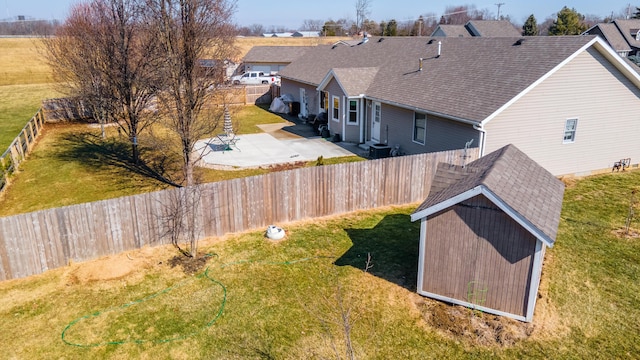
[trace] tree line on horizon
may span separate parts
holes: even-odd
[[[369,13],[367,7],[371,5],[371,0],[356,0],[356,8],[356,21],[346,18],[322,20],[305,19],[299,29],[293,30],[283,26],[265,26],[261,24],[255,24],[238,28],[239,34],[245,36],[261,36],[265,34],[295,31],[318,31],[323,36],[351,36],[365,32],[370,35],[377,36],[430,36],[437,26],[442,24],[453,25],[463,25],[472,20],[503,20],[510,21],[516,28],[521,29],[523,36],[570,35],[578,35],[595,25],[599,23],[609,23],[616,19],[640,19],[640,8],[636,7],[636,11],[632,15],[621,12],[617,14],[612,13],[603,17],[595,15],[585,15],[572,8],[565,6],[553,16],[548,17],[540,23],[532,13],[522,25],[515,23],[509,15],[494,16],[488,9],[478,10],[475,6],[463,5],[446,7],[443,16],[432,13],[419,14],[415,20],[399,21],[395,19],[383,20],[378,22],[361,15]]]
[[[479,10],[470,5],[450,6],[446,8],[444,14],[439,16],[434,13],[425,13],[418,16],[416,20],[402,21],[391,19],[378,22],[367,17],[369,8],[372,0],[356,0],[356,21],[345,18],[322,20],[304,19],[300,28],[295,30],[282,26],[255,24],[248,26],[236,26],[237,35],[246,36],[261,36],[265,34],[298,31],[318,31],[323,36],[349,36],[361,33],[365,31],[370,35],[379,36],[429,36],[439,24],[462,25],[471,20],[494,20],[498,18],[487,9]],[[598,23],[607,23],[617,19],[640,19],[640,8],[636,7],[633,14],[626,14],[622,12],[601,17],[596,15],[583,15],[575,9],[564,6],[554,16],[548,17],[541,22],[532,14],[527,18],[523,25],[515,24],[509,15],[500,15],[498,19],[509,21],[517,28],[521,29],[524,36],[551,35],[577,35]],[[58,20],[41,20],[20,16],[13,20],[0,21],[0,35],[9,36],[53,36],[63,23]]]

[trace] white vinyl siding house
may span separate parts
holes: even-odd
[[[599,52],[589,47],[544,80],[486,124],[486,154],[509,143],[513,144],[555,175],[574,174],[588,174],[594,170],[610,169],[615,161],[625,158],[640,160],[640,148],[637,144],[640,134],[640,114],[636,109],[640,109],[640,90]],[[563,139],[567,119],[579,119],[573,143],[568,147]]]

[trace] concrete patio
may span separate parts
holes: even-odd
[[[311,126],[303,122],[295,120],[281,123],[258,125],[265,133],[236,135],[235,143],[225,144],[228,140],[215,137],[201,140],[196,143],[195,149],[202,156],[199,165],[204,167],[224,170],[264,167],[277,164],[316,160],[320,156],[327,158],[339,157],[356,155],[361,156],[366,156],[366,151],[360,148],[356,144],[344,143],[334,143],[317,135]]]

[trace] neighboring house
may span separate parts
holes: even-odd
[[[411,216],[412,221],[421,220],[417,292],[422,295],[494,314],[501,315],[528,322],[532,320],[541,276],[545,248],[553,246],[557,233],[564,191],[564,184],[514,146],[508,145],[462,167],[448,164],[439,164],[428,197]]]
[[[266,37],[291,37],[293,34],[293,32],[284,32],[282,33],[265,33],[261,36]]]
[[[436,27],[431,35],[433,37],[516,37],[521,36],[521,31],[515,27],[510,21],[504,20],[470,20],[464,25],[447,25],[443,24]]]
[[[640,133],[640,75],[598,36],[556,36],[516,38],[493,37],[433,38],[407,37],[373,38],[354,46],[317,46],[310,49],[280,72],[282,80],[281,94],[291,94],[310,115],[326,111],[331,135],[338,134],[343,141],[361,144],[367,148],[373,144],[399,145],[401,153],[412,154],[463,148],[468,141],[479,148],[482,155],[512,143],[555,175],[584,174],[611,168],[620,159],[631,158],[634,165],[640,162],[640,148],[637,144]]]
[[[320,35],[320,31],[297,31],[292,34],[292,37],[319,37]]]
[[[601,37],[621,56],[625,58],[630,55],[631,47],[619,30],[615,23],[600,23],[602,24],[597,24],[587,30],[584,34],[593,35],[597,35]]]
[[[198,61],[198,66],[202,69],[204,74],[211,76],[212,74],[221,76],[221,81],[226,82],[232,77],[239,65],[231,60],[227,59],[221,61],[213,59],[202,59]]]
[[[431,35],[433,37],[470,37],[471,35],[465,26],[466,25],[453,25],[439,24],[434,30]]]
[[[244,67],[244,71],[261,71],[267,73],[277,73],[308,50],[311,46],[253,46],[243,58]]]

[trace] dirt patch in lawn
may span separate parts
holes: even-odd
[[[172,267],[180,267],[184,273],[192,275],[203,271],[207,263],[211,257],[209,254],[199,254],[195,257],[191,257],[180,254],[178,254],[169,259],[168,264]]]
[[[464,341],[474,345],[506,347],[513,346],[519,341],[527,339],[534,332],[534,324],[524,323],[504,317],[497,316],[472,310],[466,307],[450,305],[426,299],[418,304],[424,319],[428,325],[436,329],[445,336]]]
[[[157,261],[158,257],[158,248],[146,247],[138,250],[125,252],[119,254],[100,258],[95,260],[78,263],[70,263],[63,279],[68,284],[85,284],[95,282],[102,282],[126,278],[129,280],[149,269],[162,263]]]

